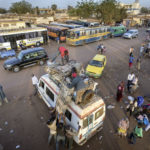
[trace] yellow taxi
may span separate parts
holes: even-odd
[[[99,78],[102,74],[103,71],[106,64],[106,60],[107,62],[106,57],[106,56],[98,54],[89,62],[89,63],[87,67],[86,68],[86,75],[91,76],[89,77]]]

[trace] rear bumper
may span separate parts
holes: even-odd
[[[97,133],[101,131],[103,128],[103,122],[101,122],[101,124],[86,137],[88,138],[85,138],[81,141],[78,143],[77,144],[81,146],[83,145],[92,137]]]
[[[100,78],[102,74],[103,73],[99,74],[96,74],[88,72],[86,72],[86,75],[90,77],[96,78]]]

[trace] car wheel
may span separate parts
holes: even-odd
[[[42,60],[40,60],[39,63],[41,66],[44,65],[44,61]]]
[[[41,45],[40,42],[37,42],[36,45],[38,47]]]
[[[13,71],[15,72],[19,72],[20,71],[20,67],[19,66],[15,66],[14,68],[13,66]]]

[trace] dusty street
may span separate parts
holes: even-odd
[[[1,59],[0,64],[0,84],[2,84],[5,92],[10,102],[0,107],[0,143],[4,146],[5,150],[15,150],[17,145],[20,145],[20,150],[53,150],[55,146],[48,146],[47,142],[49,131],[46,125],[46,122],[49,118],[49,112],[48,108],[44,102],[37,97],[32,96],[33,90],[31,79],[32,72],[38,77],[45,74],[44,67],[39,66],[35,66],[21,70],[19,73],[8,72],[3,69],[3,62]],[[116,134],[117,124],[120,119],[126,116],[125,109],[124,110],[125,105],[124,101],[128,100],[127,99],[128,93],[125,91],[124,97],[122,102],[117,103],[115,99],[116,89],[120,81],[125,81],[126,83],[128,73],[129,73],[128,67],[129,49],[132,45],[135,49],[134,55],[135,57],[134,64],[132,70],[136,73],[136,61],[139,51],[140,45],[145,38],[146,34],[145,29],[139,29],[140,34],[138,38],[130,40],[121,38],[115,38],[106,40],[101,42],[106,46],[107,65],[104,70],[103,74],[101,78],[96,80],[99,84],[98,94],[103,97],[107,105],[111,104],[115,105],[115,109],[107,109],[106,116],[104,124],[104,128],[102,132],[96,135],[88,141],[85,145],[81,147],[74,144],[74,150],[81,150],[85,149],[90,150],[150,150],[150,131],[144,132],[144,136],[142,139],[138,139],[136,145],[130,145],[126,138],[119,138]],[[61,44],[69,49],[70,57],[77,60],[81,62],[86,66],[89,60],[93,58],[96,53],[96,48],[99,42],[95,42],[87,45],[75,47],[66,46],[66,44]],[[141,71],[139,74],[139,80],[140,86],[134,96],[140,96],[150,94],[150,68],[149,66],[150,58],[142,58]],[[52,58],[57,50],[58,46],[54,41],[50,41],[49,45],[44,47],[48,53],[50,58]],[[130,122],[130,126],[129,133],[132,131],[136,124],[135,119],[131,117]],[[100,140],[101,135],[104,137]]]

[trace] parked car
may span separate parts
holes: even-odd
[[[96,78],[99,78],[102,74],[103,71],[106,64],[106,56],[98,54],[89,62],[89,63],[86,69],[86,75]]]
[[[40,47],[36,47],[38,48],[35,48],[24,50],[19,53],[17,57],[14,57],[10,59],[8,59],[5,61],[3,66],[5,70],[8,70],[16,72],[20,71],[21,68],[31,66],[36,64],[43,65],[44,65],[45,61],[48,60],[48,56],[44,48]]]
[[[0,58],[2,59],[14,56],[16,55],[15,50],[7,50],[9,51],[5,50],[3,51],[1,51],[0,54]]]
[[[132,29],[123,34],[123,37],[126,38],[130,39],[138,37],[138,30],[136,29]]]
[[[150,28],[148,28],[147,27],[146,32],[150,33]]]

